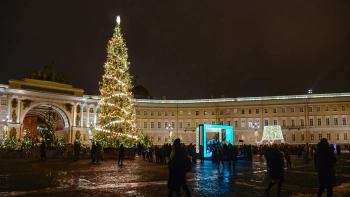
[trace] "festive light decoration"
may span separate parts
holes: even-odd
[[[94,139],[101,142],[104,147],[118,147],[122,142],[125,147],[132,147],[140,133],[137,133],[135,107],[134,108],[132,89],[132,78],[129,73],[129,66],[127,50],[121,31],[120,24],[120,18],[118,15],[117,20],[117,24],[114,29],[114,33],[107,46],[107,60],[104,64],[105,72],[100,83],[101,100],[99,102],[100,111],[98,115],[100,122],[98,126],[95,130],[95,134]]]
[[[281,127],[280,125],[273,125],[271,126],[264,126],[263,134],[262,139],[262,141],[266,140],[270,143],[272,143],[277,140],[281,140],[282,143],[284,140],[282,132]]]

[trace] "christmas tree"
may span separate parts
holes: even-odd
[[[113,147],[118,147],[122,142],[125,147],[131,147],[135,143],[136,127],[136,119],[135,110],[133,102],[132,85],[132,78],[129,73],[129,65],[126,45],[121,32],[119,15],[117,18],[117,24],[114,29],[114,33],[107,46],[107,60],[104,65],[105,72],[100,83],[100,87],[101,99],[99,103],[100,110],[98,115],[100,123],[95,136],[95,140],[101,141],[104,146]]]

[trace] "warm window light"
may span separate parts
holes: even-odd
[[[312,89],[309,89],[308,92],[310,94],[312,94]]]

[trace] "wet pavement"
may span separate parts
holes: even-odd
[[[69,158],[50,158],[46,161],[41,161],[37,158],[14,158],[0,157],[0,196],[72,196],[99,196],[148,197],[167,196],[167,179],[168,173],[166,164],[144,161],[141,157],[137,157],[133,160],[125,160],[122,167],[115,158],[107,158],[103,161],[98,163],[92,163],[89,158],[81,159],[76,162]],[[236,169],[223,167],[217,168],[217,164],[207,160],[202,164],[198,163],[193,166],[193,171],[187,174],[189,188],[193,196],[223,197],[228,196],[236,196],[253,197],[264,196],[263,191],[268,185],[268,174],[264,159],[254,155],[253,162],[241,160],[236,163]],[[307,161],[296,156],[292,156],[292,169],[285,169],[285,181],[282,186],[282,196],[303,197],[307,196],[312,197],[316,195],[318,185],[316,172],[312,160]],[[334,187],[334,197],[350,197],[350,153],[345,153],[339,158],[336,169],[338,185]],[[271,196],[277,196],[276,185],[271,191]],[[183,197],[186,194],[182,191]]]

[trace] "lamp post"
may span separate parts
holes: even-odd
[[[167,131],[168,129],[169,141],[171,140],[172,143],[172,132],[173,128],[169,123],[168,126],[166,127]]]
[[[256,122],[253,127],[255,131],[254,130],[254,135],[256,139],[256,144],[258,144],[258,134],[257,129],[258,127]]]

